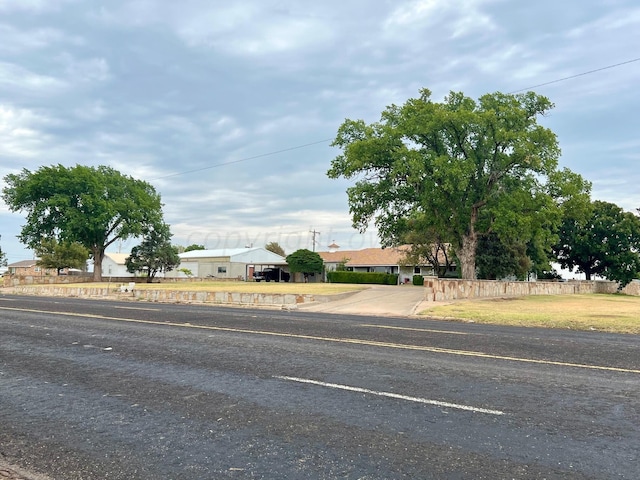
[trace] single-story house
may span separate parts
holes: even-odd
[[[185,273],[180,269],[187,269],[191,271],[192,276],[204,278],[206,277],[215,278],[249,280],[253,279],[253,272],[262,270],[268,267],[287,267],[286,258],[260,247],[250,248],[217,249],[211,250],[194,250],[179,254],[181,263],[177,269],[167,273],[166,277],[186,277]]]
[[[134,277],[135,275],[127,271],[125,260],[131,255],[128,253],[109,253],[105,252],[102,264],[102,277]]]
[[[10,275],[23,276],[57,276],[58,274],[57,270],[44,268],[37,265],[37,258],[32,260],[25,260],[12,263],[7,266],[7,270]],[[67,273],[64,269],[62,273]]]
[[[323,259],[326,271],[336,270],[339,264],[344,264],[347,271],[364,272],[377,272],[394,274],[398,274],[400,282],[403,283],[411,280],[414,275],[435,275],[436,273],[432,265],[404,265],[406,253],[408,247],[386,248],[367,248],[360,250],[337,250],[337,245],[331,245],[332,250],[327,252],[317,252]],[[453,268],[455,272],[455,265]]]

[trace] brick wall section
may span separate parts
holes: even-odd
[[[532,282],[477,280],[444,279],[433,277],[424,277],[425,301],[444,301],[464,299],[481,298],[510,297],[532,295],[555,295],[601,293],[616,293],[618,283],[604,281]],[[625,288],[622,293],[633,295],[640,295],[640,282],[634,281]]]

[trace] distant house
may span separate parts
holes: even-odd
[[[287,263],[284,257],[260,247],[252,248],[219,249],[209,250],[194,250],[179,254],[181,262],[177,270],[169,271],[166,276],[181,277],[186,275],[179,269],[189,269],[194,277],[251,280],[254,272],[269,267],[286,267]]]
[[[400,282],[405,282],[413,277],[413,275],[435,275],[436,273],[433,266],[427,264],[421,265],[403,265],[408,247],[388,248],[368,248],[360,250],[345,250],[341,251],[337,249],[338,245],[330,245],[331,250],[327,252],[318,252],[324,262],[326,271],[336,270],[339,264],[344,264],[346,270],[358,272],[377,272],[394,274],[398,274],[400,278]]]
[[[57,276],[58,274],[57,270],[44,268],[37,265],[37,258],[32,260],[24,260],[7,265],[7,270],[10,275],[23,276]],[[62,273],[66,273],[63,269]]]
[[[102,263],[102,277],[134,277],[134,274],[127,271],[125,260],[129,257],[129,253],[105,253]]]

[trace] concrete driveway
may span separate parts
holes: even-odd
[[[427,306],[422,307],[425,296],[425,291],[424,287],[409,285],[392,286],[384,285],[375,285],[342,299],[325,302],[316,302],[308,304],[302,304],[298,306],[299,310],[330,313],[390,316],[409,316],[415,314]]]

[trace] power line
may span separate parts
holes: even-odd
[[[640,61],[640,57],[615,64],[584,72],[550,81],[532,86],[509,92],[509,94],[519,93],[519,92],[553,84],[583,76],[613,68],[632,63]]]
[[[292,147],[253,156],[226,162],[222,162],[217,164],[192,170],[175,173],[152,179],[152,180],[158,180],[172,177],[186,174],[198,172],[219,167],[243,162],[260,158],[274,155],[295,150],[300,149],[319,144],[328,142],[334,140],[330,138]]]
[[[244,158],[226,162],[222,162],[217,164],[192,170],[175,173],[151,179],[151,181],[164,179],[188,174],[239,163],[300,149],[319,144],[328,142],[334,139],[324,139],[305,144]],[[536,88],[553,84],[580,77],[621,66],[640,61],[640,57],[633,59],[591,70],[565,77],[560,78],[539,84],[508,92],[508,95],[530,90]]]

